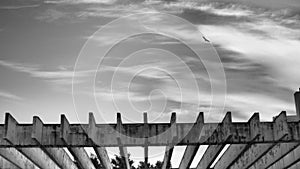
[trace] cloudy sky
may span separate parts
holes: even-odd
[[[270,120],[282,110],[286,110],[288,114],[295,114],[293,94],[300,86],[300,4],[298,0],[233,0],[211,1],[193,0],[189,1],[131,0],[53,0],[43,1],[29,0],[25,1],[0,0],[0,102],[1,122],[4,117],[4,112],[11,112],[19,122],[32,122],[32,115],[38,115],[46,122],[59,122],[59,115],[64,112],[71,122],[87,122],[88,112],[94,112],[98,122],[115,122],[116,112],[121,112],[125,122],[142,122],[142,112],[148,112],[150,122],[169,122],[170,112],[176,111],[179,122],[193,122],[199,111],[204,111],[207,121],[220,121],[226,111],[231,111],[235,121],[245,121],[255,112],[260,112],[261,120]],[[133,35],[126,38],[121,38],[127,34]]]

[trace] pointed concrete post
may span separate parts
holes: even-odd
[[[144,161],[146,169],[148,169],[148,143],[149,131],[148,120],[147,113],[145,112],[143,113],[144,125],[144,137],[145,141],[144,152]]]
[[[295,92],[294,95],[295,102],[296,112],[297,117],[300,119],[300,89],[299,87],[299,91]]]

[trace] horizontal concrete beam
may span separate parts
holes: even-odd
[[[43,124],[43,131],[35,131],[38,132],[42,132],[39,144],[34,141],[32,133],[34,133],[34,129],[33,125],[25,124],[11,125],[15,122],[10,118],[5,120],[5,124],[0,126],[0,132],[2,132],[2,139],[9,141],[9,145],[6,141],[0,141],[0,147],[38,147],[41,145],[47,147],[62,147],[66,146],[73,147],[118,147],[118,140],[119,138],[124,146],[144,146],[146,139],[149,146],[171,146],[174,138],[170,137],[171,133],[176,136],[177,145],[205,145],[228,144],[246,144],[284,142],[300,142],[299,122],[289,122],[286,124],[292,134],[288,137],[284,139],[276,139],[280,129],[282,134],[284,128],[274,128],[275,122],[260,122],[258,126],[254,128],[262,132],[255,140],[252,139],[251,132],[253,129],[248,122],[233,122],[230,130],[228,134],[232,136],[231,139],[224,142],[226,134],[216,134],[215,130],[219,123],[204,123],[201,131],[194,131],[196,132],[189,135],[195,123],[176,123],[172,128],[170,123],[147,123],[146,132],[144,123],[126,124],[127,123],[122,124],[123,128],[119,133],[117,128],[118,124],[95,124],[93,131],[97,136],[93,138],[93,142],[89,137],[89,124],[69,124],[63,115],[63,119],[60,124]],[[200,132],[199,139],[192,136],[197,135]],[[149,133],[149,137],[145,138],[145,133]]]

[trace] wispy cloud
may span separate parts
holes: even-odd
[[[34,4],[32,5],[20,5],[6,6],[0,6],[0,11],[1,9],[4,10],[14,10],[28,8],[33,8],[38,7],[41,5],[39,4]]]
[[[111,4],[117,1],[118,0],[46,0],[48,1],[44,1],[44,3],[53,4]]]
[[[9,92],[3,91],[0,90],[0,97],[4,98],[5,99],[15,100],[18,101],[22,100],[22,98]]]
[[[58,19],[67,18],[69,17],[67,13],[65,12],[60,11],[56,9],[48,9],[40,15],[35,17],[38,20],[49,22],[52,22],[58,20]]]
[[[189,1],[185,1],[183,2],[177,2],[169,3],[165,3],[164,6],[165,9],[169,9],[171,10],[175,8],[180,9],[182,9],[178,11],[183,11],[189,9],[191,9],[205,12],[221,16],[229,16],[242,17],[252,15],[253,13],[251,10],[245,9],[245,6],[239,4],[235,4],[229,3],[228,4],[219,2],[209,2],[211,3],[203,2],[197,2]]]
[[[32,77],[38,78],[49,81],[55,84],[62,85],[69,85],[73,83],[79,83],[83,81],[72,81],[74,74],[73,70],[69,70],[57,68],[56,70],[49,71],[43,70],[37,65],[21,64],[19,63],[6,61],[0,60],[0,65],[15,71],[28,74]],[[76,72],[76,78],[83,78],[91,75],[95,71],[91,70],[88,70],[84,71]]]

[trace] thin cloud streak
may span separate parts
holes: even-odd
[[[0,89],[0,97],[1,97],[5,99],[14,100],[19,101],[24,99],[20,97],[11,93],[5,91],[1,91]]]
[[[42,70],[41,71],[40,66],[34,65],[28,65],[12,62],[0,60],[0,65],[15,71],[28,74],[32,77],[38,78],[52,82],[55,84],[68,85],[72,84],[72,79],[75,73],[71,70],[64,70],[48,71]],[[87,71],[76,72],[76,78],[82,78],[90,76],[92,76],[95,71],[91,70],[85,70]],[[75,81],[74,83],[78,82],[79,83],[81,81]]]
[[[40,4],[36,4],[32,5],[27,5],[13,6],[0,6],[0,10],[15,10],[27,8],[35,8],[40,6]]]

